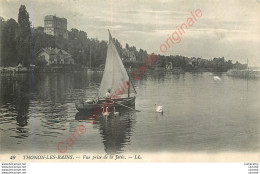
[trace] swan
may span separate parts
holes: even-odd
[[[218,76],[215,76],[213,77],[215,81],[220,81],[222,79]]]
[[[109,116],[110,113],[108,111],[108,107],[106,107],[106,111],[105,112],[103,107],[102,109],[103,109],[102,115],[105,116]]]
[[[156,112],[163,113],[163,106],[156,106],[156,105],[155,103],[156,108]]]
[[[120,115],[119,114],[119,112],[115,112],[115,106],[114,109],[114,113],[112,113],[116,116]]]

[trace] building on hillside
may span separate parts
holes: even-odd
[[[136,55],[135,57],[134,51],[131,51],[127,49],[123,49],[122,54],[122,60],[127,61],[136,61]]]
[[[49,35],[56,36],[60,36],[66,39],[68,39],[67,23],[67,19],[65,18],[61,18],[51,15],[46,15],[44,19],[44,32]]]
[[[36,59],[44,59],[47,63],[47,65],[55,65],[74,64],[74,60],[70,54],[64,50],[55,48],[43,48],[37,52],[36,55]]]
[[[193,66],[191,67],[197,68],[199,66],[202,59],[200,58],[194,58],[194,57],[190,59],[189,64]]]

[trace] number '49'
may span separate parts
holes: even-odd
[[[14,155],[15,156],[11,156],[10,159],[13,160],[17,157]]]

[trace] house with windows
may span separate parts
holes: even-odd
[[[123,49],[122,54],[122,60],[125,61],[136,61],[136,57],[134,53],[134,51],[131,51],[127,49]]]
[[[72,65],[74,64],[74,60],[70,54],[64,50],[56,48],[52,48],[48,47],[49,48],[43,48],[36,53],[36,59],[38,59],[45,60],[47,63],[47,65],[68,65],[68,64]]]

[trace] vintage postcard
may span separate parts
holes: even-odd
[[[130,1],[108,0],[99,1],[89,0],[0,0],[0,162],[125,162],[259,162],[260,158],[260,6],[259,0],[192,0],[136,0]]]

